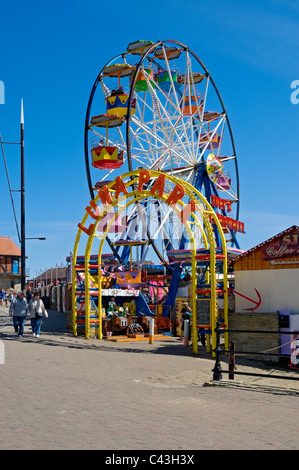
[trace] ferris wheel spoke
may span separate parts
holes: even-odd
[[[222,128],[219,134],[220,135],[220,139],[219,144],[217,151],[217,156],[219,156],[223,140],[224,133],[225,127],[226,117],[225,114],[222,122]]]
[[[162,131],[169,145],[170,145],[174,134],[179,138],[175,127],[172,122],[171,118],[165,107],[163,105],[160,99],[154,91],[152,84],[148,83],[149,88],[152,98],[153,102],[153,106],[159,119],[161,125]],[[176,122],[180,121],[181,113],[179,105],[174,87],[173,87],[175,96],[177,103],[177,107],[174,108],[174,110],[177,114],[175,115],[177,120]],[[188,150],[191,151],[189,141],[186,142],[189,144],[188,149],[187,149],[185,145],[181,142],[185,151],[185,152],[188,157]],[[168,137],[167,127],[168,125],[171,130],[170,137]],[[168,71],[172,85],[173,86],[173,82],[170,70]],[[165,128],[164,118],[167,125]],[[184,127],[184,122],[182,119],[182,123]],[[169,70],[169,64],[168,67]]]
[[[167,118],[163,118],[162,113],[158,113],[158,121],[156,117],[158,112],[156,112],[157,108],[152,107],[152,108],[148,106],[148,109],[150,109],[153,115],[153,119],[145,121],[144,117],[141,112],[138,117],[142,122],[144,126],[147,126],[147,132],[145,127],[143,127],[144,133],[150,132],[150,126],[152,126],[154,132],[158,132],[162,133],[164,141],[166,139],[169,145],[168,132],[172,136],[174,135],[175,131],[177,125],[181,119],[181,116],[172,116],[167,113]],[[133,121],[137,124],[136,117]],[[163,107],[161,102],[159,102],[160,106]],[[173,125],[172,120],[176,120]],[[186,149],[185,151],[186,155],[188,154]],[[182,140],[181,143],[183,145]],[[180,136],[179,137],[180,140]]]
[[[171,85],[173,92],[173,94],[178,111],[179,109],[179,111],[181,115],[182,111],[180,108],[180,100],[178,99],[176,90],[174,86],[172,75],[167,57],[166,56],[165,51],[164,49],[165,60],[167,69],[170,79]],[[192,149],[189,140],[187,140],[188,148],[189,153],[192,154]],[[185,134],[186,135],[187,133],[185,125],[184,119],[182,119],[182,123]],[[181,102],[181,105],[183,105],[183,102]]]
[[[100,79],[100,83],[104,97],[106,98],[106,97],[110,96],[111,92],[111,91],[105,84],[102,79]]]
[[[170,237],[169,232],[170,234],[169,226],[170,216],[172,212],[171,208],[169,208],[165,211],[162,204],[156,201],[155,204],[151,202],[150,207],[150,211],[148,215],[149,220],[149,224],[151,231],[151,236],[154,241],[159,238],[162,242],[162,246],[170,246],[175,249],[174,241],[178,241],[178,235]],[[145,249],[144,256],[146,256],[150,247],[148,245]],[[179,222],[176,227],[180,226]]]
[[[144,132],[140,133],[140,127],[135,128],[137,129],[132,129],[133,134],[136,138],[136,139],[140,138],[140,134],[145,136],[146,140],[147,145],[148,143],[147,150],[150,154],[152,158],[151,162],[153,162],[158,158],[154,155],[157,151],[155,148],[152,144],[152,139],[156,141],[154,131],[150,136],[150,133],[145,130],[145,126],[143,129]],[[143,124],[143,126],[149,125],[149,123],[145,124],[144,117],[144,112],[145,106],[143,106],[143,113],[141,110],[138,99],[135,101],[137,102],[137,106],[136,106],[139,111],[139,118]],[[144,100],[141,101],[144,102]],[[144,148],[143,145],[142,148]]]
[[[215,128],[211,131],[209,132],[208,130],[204,131],[206,132],[204,136],[203,134],[203,137],[207,137],[208,139],[206,143],[207,144],[202,144],[203,140],[199,140],[198,145],[202,150],[202,154],[209,146],[211,147],[210,150],[213,150],[212,141],[213,137],[215,136],[218,129],[223,120],[224,116],[221,118],[220,118],[218,123]]]
[[[131,126],[131,131],[134,137],[139,136],[140,139],[140,133],[138,133],[139,129],[141,129],[144,131],[143,135],[145,135],[149,136],[153,139],[160,143],[162,147],[160,147],[165,149],[166,145],[165,141],[161,138],[160,137],[158,133],[154,134],[151,129],[145,124],[139,120],[138,121],[136,117],[132,117],[132,122],[137,125],[137,133]],[[133,154],[133,157],[136,158],[136,154]],[[138,148],[134,149],[137,150],[137,149]]]
[[[200,120],[203,121],[204,112],[205,110],[207,98],[210,79],[208,75],[206,78],[206,85],[204,95],[202,106],[202,111],[200,115]]]
[[[161,144],[160,150],[163,149],[167,148],[169,152],[169,142],[165,142],[162,138],[159,133],[154,134],[150,128],[149,130],[149,127],[145,125],[134,116],[132,119],[133,122],[138,125],[138,127],[143,129],[146,132],[154,139]],[[184,163],[190,164],[190,159],[182,156],[182,154],[177,151],[173,146],[171,149],[178,158],[184,161],[186,162]],[[132,154],[133,155],[135,159],[136,158],[136,154]],[[134,130],[132,129],[131,129],[134,135],[138,134],[134,134]],[[179,139],[181,144],[183,144],[182,143],[181,139]]]

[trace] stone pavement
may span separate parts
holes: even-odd
[[[229,381],[226,373],[220,385],[212,383],[214,361],[201,345],[199,356],[192,356],[190,348],[173,338],[156,341],[151,345],[146,341],[117,343],[76,337],[66,330],[66,321],[64,313],[49,310],[49,318],[43,321],[41,338],[32,337],[27,319],[23,339],[15,337],[7,307],[0,307],[0,346],[4,346],[5,357],[0,366],[1,399],[0,406],[0,449],[13,450],[81,450],[130,451],[153,450],[165,451],[212,450],[299,450],[299,427],[298,412],[299,382],[295,381],[243,376],[239,376],[233,381]],[[238,366],[237,360],[237,370],[260,370],[261,366],[251,361]],[[268,367],[263,373],[282,373]],[[227,364],[222,363],[222,369],[227,368]]]

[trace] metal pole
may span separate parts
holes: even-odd
[[[25,278],[26,275],[25,270],[25,175],[24,166],[25,168],[24,161],[24,122],[23,103],[23,99],[21,99],[21,158],[21,290],[24,290],[26,281]]]
[[[154,319],[152,316],[149,320],[149,344],[153,344],[154,342]]]
[[[216,348],[215,350],[216,354],[216,358],[215,365],[213,371],[213,380],[216,381],[221,381],[222,379],[222,372],[220,360],[221,351],[220,342],[220,336],[221,332],[220,323],[221,322],[217,321],[215,330],[216,334]]]
[[[229,370],[231,373],[229,374],[229,378],[230,380],[234,380],[235,362],[235,354],[231,353],[230,355],[229,353]],[[231,341],[229,347],[230,345],[229,350],[231,351],[235,351],[235,342],[233,341]]]
[[[184,346],[188,346],[189,344],[189,336],[190,324],[189,320],[184,320],[184,340],[183,342]]]

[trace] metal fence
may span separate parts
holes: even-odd
[[[215,329],[216,337],[216,344],[215,353],[216,357],[214,369],[212,370],[213,374],[213,380],[218,381],[222,380],[222,373],[229,373],[229,379],[233,379],[235,374],[246,375],[280,379],[295,380],[299,380],[299,377],[280,375],[271,374],[271,375],[259,373],[239,371],[234,370],[235,360],[235,355],[239,354],[254,356],[260,356],[270,358],[275,356],[284,357],[291,357],[287,354],[251,351],[238,351],[231,347],[229,351],[222,351],[220,344],[221,334],[228,333],[239,333],[262,334],[269,334],[298,335],[298,331],[287,331],[251,330],[247,330],[225,329],[221,328],[221,323],[217,321],[217,325]],[[221,366],[221,354],[229,354],[229,370],[223,370]],[[294,368],[293,371],[298,370],[299,373],[299,369]]]

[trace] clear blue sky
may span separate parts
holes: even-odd
[[[247,3],[236,0],[202,2],[198,0],[124,1],[69,0],[45,2],[33,0],[26,2],[18,0],[1,4],[1,43],[0,79],[5,85],[5,104],[0,104],[0,131],[4,141],[19,141],[20,101],[24,98],[26,178],[26,237],[46,236],[46,241],[28,240],[26,245],[27,261],[31,276],[43,269],[62,263],[72,250],[77,230],[77,223],[81,221],[90,198],[86,180],[83,148],[84,122],[88,99],[96,76],[106,62],[126,49],[127,44],[138,39],[160,40],[173,39],[189,46],[201,59],[212,75],[221,94],[231,122],[237,150],[241,191],[240,218],[245,224],[246,234],[239,237],[241,248],[248,249],[294,224],[299,225],[299,157],[298,152],[299,106],[291,103],[291,82],[299,79],[299,4],[291,0],[253,0]],[[0,235],[9,236],[18,243],[3,162],[1,154],[0,165],[0,186],[1,206]],[[13,189],[20,189],[19,148],[7,145],[5,149]],[[14,193],[18,216],[20,206],[18,193]]]

